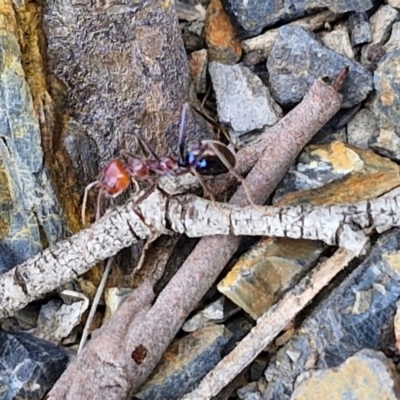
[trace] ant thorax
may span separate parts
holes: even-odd
[[[147,178],[152,175],[149,166],[149,162],[138,158],[131,158],[130,162],[127,165],[126,169],[132,177],[133,177],[138,180],[148,179]]]

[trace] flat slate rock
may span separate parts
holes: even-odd
[[[232,335],[223,325],[212,325],[201,329],[173,342],[164,355],[157,367],[149,378],[141,388],[139,392],[135,394],[135,398],[142,400],[149,400],[164,399],[173,400],[181,398],[184,394],[194,389],[200,381],[221,359],[221,354]]]
[[[373,5],[370,0],[343,0],[339,1],[325,0],[316,0],[292,1],[272,0],[268,1],[246,0],[225,0],[225,4],[228,10],[235,18],[240,27],[249,34],[259,34],[264,28],[269,27],[279,22],[288,22],[310,14],[321,9],[327,8],[332,11],[339,14],[354,11],[360,12],[369,10]]]
[[[394,345],[393,323],[393,317],[396,311],[396,302],[400,296],[400,275],[398,269],[400,253],[400,230],[397,229],[383,235],[364,262],[357,267],[332,294],[317,307],[302,325],[301,328],[285,346],[280,349],[265,371],[265,377],[269,383],[266,391],[263,395],[265,400],[289,400],[293,392],[296,378],[307,369],[322,369],[336,367],[343,363],[346,359],[364,348],[382,351]]]
[[[278,38],[275,42],[267,62],[267,68],[270,74],[271,93],[275,100],[282,105],[288,107],[300,102],[316,79],[323,77],[336,78],[344,66],[349,66],[349,75],[341,91],[344,95],[342,107],[349,108],[363,101],[372,90],[372,73],[358,63],[325,47],[316,35],[302,28],[295,26],[285,26],[280,28]]]
[[[21,399],[32,400],[38,400],[42,399],[64,370],[68,361],[68,357],[65,351],[51,343],[25,333],[14,333],[0,332],[0,400],[7,400]]]

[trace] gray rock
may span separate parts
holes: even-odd
[[[209,66],[209,70],[217,99],[218,113],[221,122],[230,125],[233,130],[235,135],[239,136],[257,129],[261,129],[265,126],[271,126],[275,124],[281,116],[282,112],[269,93],[268,88],[264,85],[259,77],[251,72],[250,69],[242,65],[236,65],[230,66],[215,62],[211,62]]]
[[[333,30],[329,32],[322,36],[322,39],[325,45],[325,46],[339,54],[346,56],[351,59],[354,59],[354,52],[351,44],[349,35],[348,30],[345,24],[338,24]]]
[[[375,44],[377,43],[384,44],[389,38],[392,27],[395,22],[399,20],[400,16],[398,11],[389,5],[381,6],[375,14],[371,16],[370,20],[372,32],[372,43]]]
[[[387,53],[392,52],[390,51],[400,50],[400,22],[397,22],[393,24],[391,33],[390,38],[386,43],[384,46],[383,46]]]
[[[348,124],[347,129],[347,138],[349,143],[361,148],[365,148],[365,149],[369,147],[369,140],[373,137],[378,133],[377,123],[374,114],[370,110],[366,109],[361,109],[353,118]]]
[[[185,322],[181,329],[186,332],[193,332],[207,326],[212,325],[216,323],[220,323],[224,321],[239,311],[239,308],[231,302],[225,297],[221,296],[220,298],[208,305],[202,310]]]
[[[261,32],[263,28],[272,26],[278,22],[286,22],[308,15],[325,8],[337,13],[343,13],[351,11],[357,11],[359,12],[366,11],[371,8],[373,4],[370,0],[346,0],[342,1],[320,0],[305,0],[300,2],[276,0],[267,1],[245,0],[226,0],[225,3],[229,12],[236,17],[237,22],[243,30],[250,34],[257,34]]]
[[[327,76],[333,78],[337,76],[344,66],[349,66],[350,70],[349,75],[342,89],[343,96],[343,108],[349,108],[363,101],[372,90],[372,76],[370,72],[358,63],[323,46],[315,35],[302,28],[294,26],[285,26],[279,29],[279,36],[274,45],[267,63],[267,68],[270,74],[271,94],[277,102],[284,106],[291,106],[300,102],[316,79]]]
[[[379,129],[374,136],[372,136],[369,142],[369,146],[373,149],[378,153],[393,160],[400,161],[400,137],[392,130]]]
[[[1,390],[0,399],[5,400],[23,399],[30,400],[38,400],[42,399],[64,370],[68,361],[68,357],[63,349],[43,340],[24,333],[12,333],[0,332],[0,384]]]
[[[387,3],[394,8],[395,8],[400,11],[400,0],[388,0]]]
[[[262,394],[266,400],[276,399],[287,400],[291,398],[296,378],[308,368],[319,369],[337,367],[355,353],[365,348],[380,350],[384,349],[394,342],[393,332],[390,337],[385,333],[393,331],[393,317],[396,310],[396,302],[400,296],[400,276],[396,266],[394,254],[398,253],[400,249],[400,230],[398,229],[382,236],[371,252],[367,259],[354,270],[332,293],[329,297],[320,304],[303,323],[301,329],[293,337],[291,341],[280,350],[265,371],[265,377],[269,383],[266,392]],[[296,362],[292,362],[292,354],[296,354]]]
[[[364,12],[355,12],[350,14],[348,21],[350,29],[351,35],[351,41],[353,46],[367,43],[371,42],[372,38],[372,33],[367,14]]]
[[[361,57],[360,61],[362,65],[371,71],[375,71],[381,58],[387,53],[383,45],[379,43],[376,44],[369,44],[362,47],[361,53]]]
[[[372,110],[376,116],[378,121],[378,125],[380,129],[391,130],[399,135],[400,135],[400,90],[399,79],[400,59],[400,49],[389,53],[383,57],[379,63],[378,67],[374,74],[374,84],[377,95],[376,101],[374,102]]]
[[[256,382],[252,382],[247,385],[237,390],[237,395],[240,400],[263,400],[262,394],[259,391],[257,387],[257,383]]]

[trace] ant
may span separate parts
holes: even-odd
[[[185,153],[185,129],[187,112],[190,104],[185,103],[183,107],[179,132],[179,157],[178,161],[169,156],[158,157],[148,143],[137,132],[136,136],[142,149],[147,151],[152,158],[148,159],[139,158],[126,151],[122,151],[122,155],[128,160],[127,164],[118,158],[111,161],[104,167],[99,179],[89,184],[85,189],[82,210],[82,222],[85,226],[85,212],[88,193],[94,187],[99,189],[96,208],[96,222],[100,217],[100,206],[103,196],[109,198],[115,198],[127,190],[132,181],[135,186],[136,192],[140,190],[138,181],[151,181],[152,185],[147,192],[138,199],[135,204],[145,199],[156,187],[156,180],[158,176],[175,176],[187,173],[192,173],[197,177],[204,190],[214,203],[214,196],[205,183],[201,175],[218,175],[232,170],[236,164],[236,157],[229,148],[220,142],[213,140],[206,140],[193,145]]]

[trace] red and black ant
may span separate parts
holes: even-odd
[[[213,200],[213,196],[200,175],[218,175],[230,171],[235,167],[236,161],[235,156],[229,148],[220,142],[212,140],[207,140],[191,146],[186,154],[185,136],[186,115],[190,105],[185,102],[182,112],[179,134],[179,161],[169,156],[158,157],[148,143],[142,138],[140,134],[136,134],[140,146],[146,150],[152,158],[144,159],[137,157],[125,151],[121,154],[130,161],[126,163],[119,159],[114,159],[104,167],[99,179],[89,184],[85,190],[82,208],[82,222],[85,226],[85,212],[88,193],[94,187],[99,189],[96,208],[96,221],[100,216],[100,205],[102,197],[115,198],[127,190],[131,182],[135,184],[136,192],[140,190],[138,181],[151,181],[152,185],[148,191],[136,201],[136,205],[150,194],[155,187],[157,176],[175,176],[191,172],[198,178],[204,190]]]

